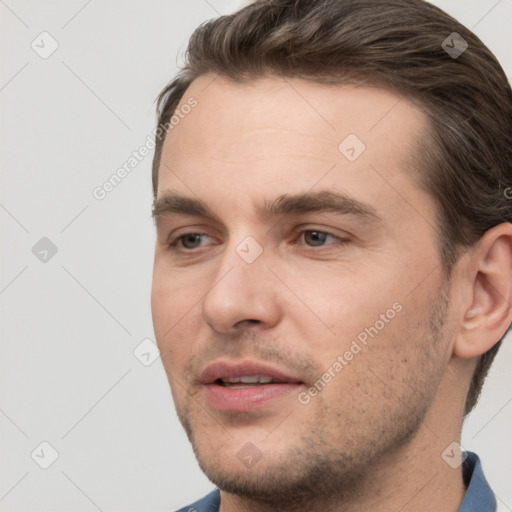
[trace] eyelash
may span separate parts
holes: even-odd
[[[169,249],[176,252],[181,251],[177,248],[179,243],[189,236],[194,235],[200,236],[204,236],[212,238],[209,234],[201,232],[190,232],[178,236],[168,243]],[[319,230],[315,229],[304,229],[297,232],[298,237],[306,233],[317,233],[331,237],[337,240],[336,244],[341,246],[346,244],[348,240],[335,235],[326,231]],[[195,252],[194,251],[199,248],[189,249],[182,247],[181,250],[189,253]],[[318,246],[305,245],[308,247],[314,249],[317,247],[325,247],[334,244],[328,244],[324,245]]]

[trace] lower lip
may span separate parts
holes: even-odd
[[[293,393],[298,394],[301,385],[297,383],[275,384],[269,384],[239,388],[232,388],[213,383],[204,386],[207,400],[211,406],[220,411],[239,412],[246,412],[263,408],[275,400],[285,397]]]

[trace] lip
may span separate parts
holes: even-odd
[[[200,375],[200,382],[203,386],[207,403],[216,410],[228,412],[247,412],[264,408],[276,400],[287,397],[294,392],[298,393],[300,387],[304,384],[299,378],[271,366],[254,361],[247,360],[234,362],[224,361],[216,361],[208,365]],[[216,381],[220,379],[226,379],[230,377],[255,376],[257,375],[268,376],[281,382],[249,386],[241,388],[231,388],[220,385]]]
[[[263,364],[256,361],[247,360],[245,361],[232,362],[226,361],[216,361],[208,365],[203,371],[200,376],[200,382],[203,384],[211,384],[219,379],[233,377],[251,376],[262,375],[268,376],[273,379],[288,383],[294,382],[295,383],[301,382],[299,378],[284,372],[269,365]]]

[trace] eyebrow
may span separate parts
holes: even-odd
[[[330,212],[342,215],[350,215],[363,218],[382,220],[375,209],[370,205],[355,199],[343,193],[324,190],[321,191],[302,193],[293,195],[285,194],[279,196],[270,201],[265,201],[263,206],[257,208],[258,215],[263,218],[274,217],[284,215],[297,215],[315,212]],[[164,217],[175,215],[185,215],[213,219],[221,223],[220,218],[200,199],[181,195],[171,191],[154,201],[152,214],[156,225]]]

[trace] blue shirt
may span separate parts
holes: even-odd
[[[463,464],[463,475],[467,488],[465,496],[458,512],[495,512],[497,504],[495,497],[484,475],[479,457],[475,453],[467,452],[468,456]],[[175,512],[218,512],[220,504],[220,491],[216,489],[202,499],[187,507],[183,508]]]

